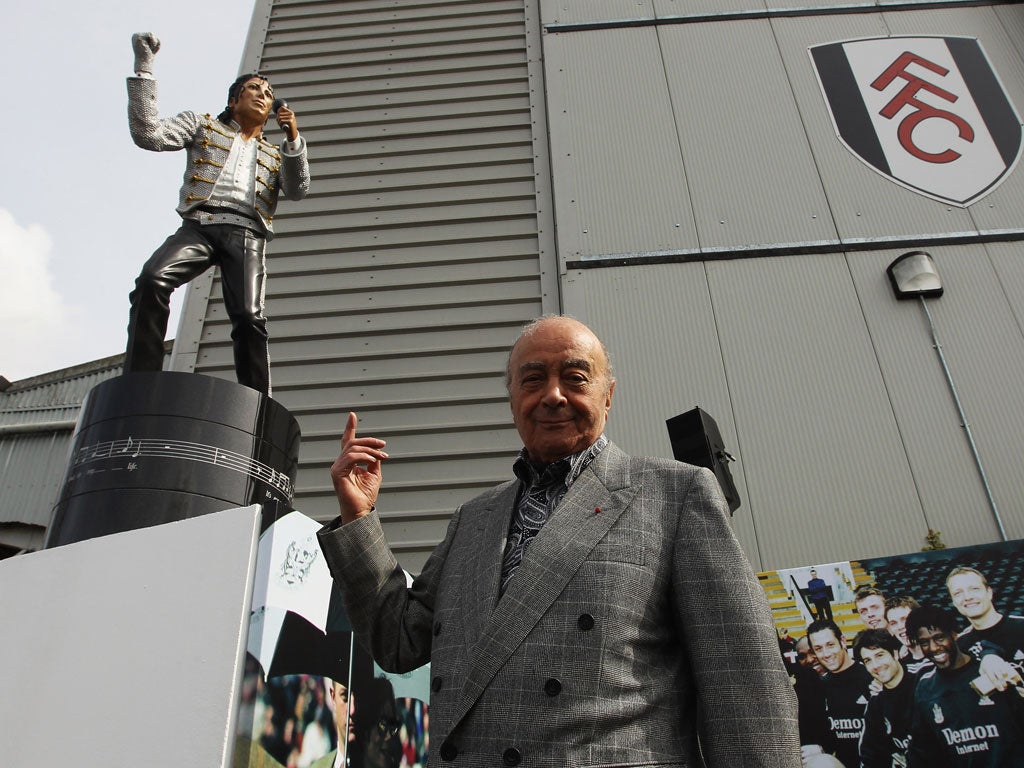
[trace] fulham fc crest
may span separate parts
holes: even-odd
[[[1021,151],[1021,121],[977,39],[964,37],[933,37],[922,36],[861,39],[814,46],[809,51],[838,137],[857,157],[888,178],[920,194],[960,206],[967,206],[993,190],[1012,171]]]

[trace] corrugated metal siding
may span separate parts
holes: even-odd
[[[347,410],[359,412],[361,432],[386,438],[390,455],[380,505],[387,534],[408,568],[416,570],[443,533],[447,518],[458,503],[509,475],[510,461],[519,444],[509,416],[502,378],[507,348],[522,323],[543,311],[546,280],[540,257],[534,135],[531,120],[531,93],[527,45],[540,31],[520,1],[365,2],[274,2],[259,66],[296,111],[311,157],[312,191],[306,201],[282,204],[274,223],[278,234],[269,249],[267,307],[270,323],[274,396],[297,417],[304,433],[295,506],[324,521],[337,513],[327,471],[337,452]],[[215,280],[199,344],[197,372],[232,377],[230,329]]]
[[[955,3],[962,4],[964,0],[903,0],[871,0],[867,2],[851,2],[847,0],[786,0],[780,2],[769,0],[766,4],[769,11],[789,11],[795,9],[811,11],[825,9],[842,12],[863,9],[877,8],[881,10],[895,6],[897,7],[912,6],[919,3],[928,3],[932,5],[939,5],[943,3]],[[985,0],[978,0],[978,4],[985,4]]]
[[[706,21],[641,28],[578,28],[548,34],[547,49],[574,53],[573,66],[584,73],[595,54],[627,59],[639,35],[658,29],[672,98],[649,106],[652,123],[674,113],[701,246],[707,254],[708,199],[748,217],[730,246],[734,257],[751,246],[784,247],[807,229],[796,214],[814,211],[814,191],[824,191],[826,227],[850,246],[901,239],[899,248],[719,261],[570,270],[565,280],[565,310],[594,324],[618,356],[620,382],[610,432],[628,450],[670,455],[662,419],[698,404],[713,414],[740,462],[732,466],[744,502],[733,523],[748,552],[765,568],[815,560],[889,555],[920,548],[928,526],[940,529],[951,547],[997,540],[996,526],[919,304],[895,301],[884,268],[913,243],[929,248],[938,262],[948,293],[928,304],[1009,538],[1024,536],[1024,482],[1017,466],[1024,449],[1024,410],[1018,402],[1024,352],[1024,246],[1018,243],[928,245],[957,235],[976,239],[983,232],[1020,232],[1021,171],[967,210],[910,193],[867,168],[836,137],[807,53],[808,45],[885,34],[977,35],[1016,103],[1024,86],[1024,19],[1018,6],[974,7]],[[604,170],[583,162],[573,169],[575,190],[597,189],[605,209],[645,209],[642,179],[629,181],[629,192],[606,188]],[[553,142],[601,128],[575,125],[572,110],[559,114],[564,86],[550,89]],[[576,196],[571,206],[556,198],[560,223],[591,203]],[[630,233],[634,256],[648,256],[654,237]],[[574,233],[560,233],[559,245],[570,262],[578,246]],[[610,153],[624,141],[611,129],[599,140]],[[603,41],[603,51],[582,41],[583,36]],[[673,152],[666,152],[664,167],[676,168]],[[655,173],[650,189],[663,189],[662,177]],[[567,76],[548,69],[557,84]]]
[[[0,440],[0,485],[3,501],[0,505],[0,523],[18,523],[45,528],[49,524],[53,505],[56,501],[63,481],[62,468],[66,465],[72,431],[68,430],[5,436]]]
[[[851,254],[849,262],[868,326],[883,371],[929,525],[943,531],[948,545],[963,545],[998,540],[998,535],[953,399],[942,372],[926,318],[918,301],[895,301],[884,269],[901,251]],[[986,250],[1015,251],[1018,261],[1009,268],[1019,274],[1020,245],[930,247],[947,291],[943,296],[928,302],[936,331],[1010,538],[1024,538],[1024,483],[1019,468],[1024,449],[1024,412],[1019,395],[1024,368],[1024,335],[1007,299],[1008,294],[1019,307],[1022,286],[1002,281]]]
[[[589,324],[604,341],[612,357],[617,381],[607,435],[629,454],[673,457],[665,421],[698,405],[716,420],[727,448],[740,460],[729,467],[743,503],[732,519],[733,528],[752,562],[762,563],[744,472],[743,447],[738,439],[713,306],[704,263],[650,265],[643,268],[613,268],[597,270],[569,270],[563,296],[570,313]]]
[[[1024,191],[1024,175],[1012,175],[995,191],[967,210],[932,200],[893,184],[853,155],[838,141],[807,51],[810,45],[899,32],[978,34],[1015,101],[1024,102],[1019,16],[1004,8],[985,7],[647,26],[548,33],[545,44],[560,254],[567,260],[689,253],[695,246],[690,228],[696,225],[699,253],[760,247],[818,246],[839,241],[852,244],[895,238],[927,239],[1020,229],[1015,205]]]
[[[4,524],[18,524],[40,534],[50,522],[52,507],[61,488],[73,431],[82,402],[90,390],[99,383],[120,374],[123,366],[123,354],[15,382],[0,394],[0,544],[11,544],[19,547],[25,542],[25,529],[4,528]]]
[[[544,25],[616,20],[635,20],[655,18],[655,0],[541,0],[541,18]]]
[[[743,248],[766,244],[835,242],[836,236],[819,176],[808,148],[803,126],[793,104],[793,95],[767,20],[666,26],[659,30],[674,112],[690,186],[701,251]]]
[[[697,243],[684,165],[671,112],[666,109],[668,94],[655,27],[638,29],[602,30],[580,34],[548,34],[544,41],[551,134],[551,150],[560,255],[568,260],[637,252],[657,253],[696,249]]]
[[[304,434],[298,506],[323,520],[335,514],[327,476],[347,409],[358,409],[366,429],[390,440],[382,509],[390,539],[415,571],[458,502],[508,475],[508,458],[518,445],[500,381],[506,348],[520,322],[555,306],[545,144],[549,136],[561,265],[591,256],[688,252],[690,259],[759,247],[840,240],[852,249],[839,253],[567,271],[561,285],[563,310],[592,323],[616,356],[619,381],[609,434],[630,452],[670,455],[663,420],[698,404],[714,416],[739,461],[732,469],[744,501],[733,526],[759,568],[919,549],[928,524],[941,529],[951,546],[992,539],[992,523],[919,311],[892,298],[883,269],[900,250],[856,251],[860,244],[894,237],[925,244],[937,238],[1019,229],[1017,176],[967,211],[898,188],[866,167],[836,137],[806,50],[814,44],[859,37],[927,32],[978,35],[1018,106],[1024,98],[1024,22],[1018,5],[912,10],[914,3],[604,1],[450,2],[259,2],[244,68],[262,67],[296,108],[313,157],[314,195],[281,208],[279,238],[271,245],[269,299],[276,396],[299,417]],[[1021,245],[936,247],[948,294],[932,306],[967,409],[998,499],[1007,499],[1010,535],[1024,535],[1016,463],[1022,431],[1012,387],[1020,378],[1024,296]],[[187,319],[202,326],[198,370],[231,377],[228,331],[216,285],[209,306]],[[536,77],[543,38],[544,84]]]
[[[913,237],[926,233],[957,233],[976,234],[976,227],[966,211],[906,190],[876,172],[851,153],[838,139],[807,50],[811,46],[840,40],[887,35],[887,20],[880,15],[868,14],[772,20],[772,27],[785,62],[787,72],[829,203],[829,211],[843,243],[855,243],[880,239]],[[775,181],[787,190],[785,177],[776,177]]]
[[[766,6],[764,0],[655,0],[654,4],[657,18],[662,19],[682,18],[715,15],[728,16],[740,13],[754,13],[766,11]]]
[[[929,34],[959,35],[978,38],[1021,117],[1024,106],[1024,59],[1021,54],[1021,47],[1024,43],[1023,12],[1017,5],[1012,11],[1008,8],[964,8],[946,9],[929,13],[923,12],[885,15],[892,35]],[[1020,203],[1024,196],[1024,174],[1017,172],[1009,175],[996,190],[968,208],[976,228],[983,232],[1021,229]]]
[[[1024,243],[993,243],[986,246],[986,250],[989,254],[999,283],[1003,286],[1007,302],[1018,326],[1024,333]]]
[[[724,21],[740,16],[749,18],[765,15],[787,15],[802,11],[810,13],[863,12],[875,9],[900,8],[926,3],[933,6],[945,3],[962,5],[965,0],[875,0],[856,2],[849,0],[786,0],[782,2],[767,2],[763,0],[541,0],[542,17],[544,25],[583,25],[587,24],[648,22],[652,20],[670,21],[721,16]],[[986,4],[986,0],[977,0],[979,5]]]
[[[64,422],[73,424],[77,418],[81,402],[91,389],[101,382],[120,374],[123,366],[123,354],[67,369],[53,372],[14,382],[10,388],[0,394],[0,425],[7,427],[19,425],[34,425],[43,422]]]
[[[929,524],[944,531],[948,543],[967,544],[994,540],[995,533],[978,478],[917,305],[895,302],[884,271],[898,251],[848,255],[819,255],[712,263],[569,271],[565,296],[568,308],[594,326],[612,350],[618,382],[608,434],[631,453],[671,456],[663,420],[698,404],[715,417],[728,447],[738,460],[731,468],[743,501],[732,522],[748,554],[765,569],[828,555],[841,559],[868,552],[890,554],[918,549]],[[1006,459],[1021,455],[1020,431],[989,431],[1002,445]],[[986,407],[1017,410],[1014,389],[1005,390]],[[998,351],[990,349],[984,370],[999,366]],[[947,252],[934,250],[945,278]],[[1015,489],[1002,486],[1002,498],[1021,498]],[[979,293],[962,285],[972,302]],[[1014,343],[1000,334],[999,348]],[[711,272],[712,293],[704,270]],[[973,304],[979,311],[989,300]]]
[[[709,278],[736,417],[741,435],[747,485],[765,559],[776,566],[803,561],[811,550],[823,561],[915,550],[923,533],[920,506],[881,375],[843,255],[814,255],[709,264]],[[865,524],[874,529],[871,538],[862,535]]]

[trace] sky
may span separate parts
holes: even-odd
[[[129,294],[143,262],[181,223],[175,209],[185,161],[184,152],[154,153],[135,147],[128,132],[125,77],[133,73],[132,32],[151,31],[162,41],[153,69],[159,84],[160,114],[166,117],[186,109],[217,114],[225,105],[227,88],[238,74],[254,4],[254,0],[210,0],[201,6],[133,0],[32,0],[10,4],[0,27],[0,64],[3,72],[6,117],[0,125],[0,146],[4,146],[7,183],[0,194],[0,376],[14,381],[124,352]],[[185,287],[174,293],[168,339],[175,336]]]

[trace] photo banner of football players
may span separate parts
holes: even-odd
[[[825,562],[758,574],[773,612],[781,651],[797,694],[804,765],[809,767],[892,768],[902,766],[1024,766],[1024,688],[1020,676],[1024,663],[1024,540],[996,544],[929,551],[846,562]]]
[[[242,683],[233,762],[235,768],[421,768],[427,764],[429,708],[424,700],[405,695],[400,682],[382,674],[359,644],[350,645],[350,632],[331,637],[336,644],[336,663],[329,675],[295,671],[266,678],[255,658],[248,654]],[[353,653],[350,669],[348,654]]]
[[[422,768],[426,764],[428,748],[429,665],[403,675],[383,673],[360,644],[355,642],[341,595],[332,579],[315,537],[322,524],[296,510],[270,524],[259,537],[244,670],[237,700],[233,768]]]

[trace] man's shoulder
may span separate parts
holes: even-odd
[[[627,454],[613,444],[609,444],[606,450],[615,449],[607,457],[613,461],[620,461],[628,464],[632,473],[640,474],[640,473],[657,476],[690,477],[699,473],[704,468],[676,460],[653,456],[634,456]]]
[[[996,624],[983,629],[979,629],[970,624],[958,634],[958,645],[963,649],[967,649],[977,642],[990,641],[999,644],[1024,640],[1024,617],[1016,615],[1003,615]]]

